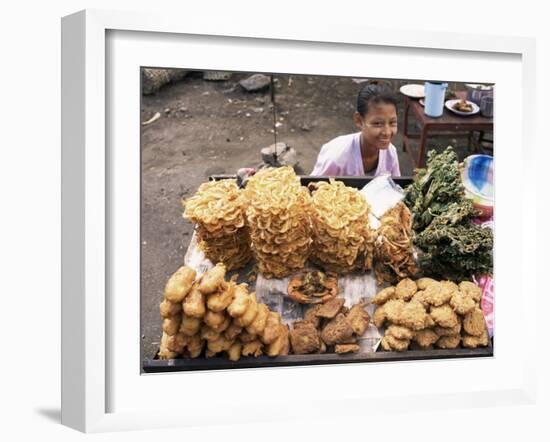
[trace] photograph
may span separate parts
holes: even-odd
[[[140,73],[140,198],[140,374],[188,371],[484,357],[492,357],[495,344],[494,319],[493,233],[494,179],[493,112],[496,84],[429,78],[378,78],[287,73],[204,70],[182,67],[140,66]]]

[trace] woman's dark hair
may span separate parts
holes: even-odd
[[[367,113],[370,104],[393,104],[397,108],[397,99],[391,89],[386,85],[375,81],[371,81],[364,85],[359,91],[357,99],[357,111],[363,118]]]

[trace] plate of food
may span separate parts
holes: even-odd
[[[453,99],[445,101],[445,107],[452,112],[459,115],[464,115],[464,116],[477,114],[480,109],[478,105],[473,102],[467,100],[461,99]]]
[[[423,98],[425,95],[424,85],[418,84],[408,84],[401,86],[400,91],[403,94],[409,97],[414,98]]]

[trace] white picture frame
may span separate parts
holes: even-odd
[[[534,404],[536,395],[535,358],[535,320],[523,323],[522,359],[488,387],[459,385],[456,390],[429,389],[421,394],[398,381],[384,393],[359,387],[352,393],[337,392],[324,399],[313,395],[307,400],[312,409],[304,411],[299,400],[286,405],[280,388],[273,388],[274,403],[261,398],[245,416],[237,412],[246,408],[245,397],[239,397],[221,379],[244,380],[256,386],[275,375],[291,389],[294,384],[308,391],[305,375],[313,373],[318,377],[340,376],[343,370],[349,378],[361,376],[361,365],[311,368],[255,369],[234,372],[192,373],[193,385],[203,379],[214,390],[227,389],[236,415],[229,418],[216,406],[206,417],[207,402],[176,409],[153,392],[165,388],[169,375],[139,377],[138,363],[114,367],[141,385],[149,403],[132,409],[113,405],[111,394],[123,381],[120,373],[112,374],[114,354],[109,332],[118,316],[111,310],[109,262],[113,235],[118,230],[107,228],[113,217],[112,183],[118,170],[108,165],[112,157],[108,144],[116,141],[116,136],[106,131],[106,122],[113,116],[107,106],[111,77],[106,75],[109,57],[117,56],[117,52],[109,52],[108,33],[140,33],[140,38],[182,38],[198,36],[249,42],[257,51],[265,41],[275,49],[308,44],[334,48],[335,53],[367,47],[390,51],[396,48],[425,51],[430,54],[470,54],[482,63],[484,53],[520,59],[521,90],[515,98],[521,106],[521,120],[508,129],[511,137],[521,145],[521,173],[526,174],[534,168],[534,107],[526,105],[535,101],[535,47],[533,39],[505,36],[494,38],[478,35],[413,31],[391,32],[387,30],[333,26],[282,27],[263,23],[210,22],[206,17],[183,21],[169,15],[88,10],[62,18],[62,371],[62,424],[86,432],[205,425],[214,417],[219,424],[291,418],[298,415],[322,417],[328,401],[338,401],[338,414],[361,415],[373,410],[384,412],[409,409],[468,408],[474,400],[478,406],[496,406],[500,404]],[[384,371],[419,376],[444,364],[445,370],[491,370],[493,365],[511,362],[511,349],[505,345],[515,345],[513,330],[507,320],[507,305],[503,298],[498,317],[499,339],[493,358],[474,367],[462,361],[442,361],[399,363],[382,366]],[[523,318],[529,304],[536,302],[535,278],[519,279],[509,287],[496,283],[497,290],[519,289],[517,320]],[[520,276],[526,274],[528,256],[535,255],[535,231],[521,230],[521,246],[511,246],[521,264]],[[536,207],[536,194],[523,185],[509,191],[527,207]],[[508,264],[506,254],[498,256],[500,243],[496,242],[497,263],[505,278]],[[499,199],[498,188],[496,214],[506,215],[511,208],[504,199]],[[495,109],[496,141],[506,143],[498,138],[499,110],[504,117],[506,111],[498,108],[498,98]],[[501,239],[514,226],[502,224]],[[198,390],[189,389],[184,393],[192,398],[199,395]],[[221,61],[209,67],[230,70]],[[184,395],[181,385],[174,384],[174,391]],[[116,403],[132,402],[131,396]],[[508,167],[502,159],[502,170]]]

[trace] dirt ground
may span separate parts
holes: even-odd
[[[251,73],[233,73],[228,81],[204,81],[202,72],[191,72],[182,80],[165,85],[155,94],[142,96],[140,121],[145,122],[158,112],[162,116],[153,123],[141,127],[141,331],[141,360],[152,359],[158,349],[162,330],[159,308],[166,280],[183,262],[193,229],[192,223],[182,218],[181,199],[192,196],[200,184],[208,180],[209,176],[219,174],[235,174],[240,167],[257,167],[261,162],[260,149],[281,141],[297,150],[298,173],[307,175],[311,172],[321,146],[334,137],[357,131],[352,120],[356,96],[361,85],[353,78],[289,75],[274,75],[275,107],[272,102],[270,88],[257,92],[247,92],[237,83]],[[392,141],[398,150],[402,175],[409,176],[414,173],[408,154],[403,152],[401,134]],[[450,144],[456,146],[458,151],[466,155],[465,138],[440,138],[429,143],[428,147],[440,149]],[[396,93],[402,84],[409,82],[395,80],[390,82]],[[401,100],[399,108],[399,121],[403,121]]]

